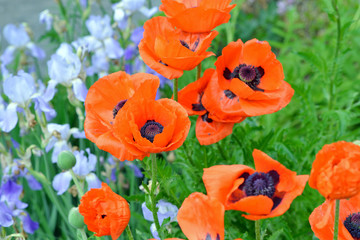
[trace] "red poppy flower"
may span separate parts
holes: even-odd
[[[254,39],[244,43],[240,40],[231,43],[223,49],[222,54],[215,63],[218,76],[218,81],[210,81],[209,85],[205,92],[203,99],[203,105],[213,114],[209,116],[216,120],[221,119],[224,121],[233,122],[248,116],[254,116],[272,113],[281,109],[289,103],[294,93],[294,91],[289,84],[284,81],[284,76],[281,63],[277,60],[275,54],[272,53],[270,45],[265,41],[260,41]]]
[[[178,212],[177,218],[180,226],[182,230],[186,237],[190,240],[196,240],[213,239],[224,240],[224,206],[217,200],[209,197],[201,193],[195,192],[190,195],[184,201]]]
[[[128,224],[130,219],[130,210],[128,202],[123,198],[112,191],[110,187],[106,183],[102,183],[101,189],[92,189],[87,192],[83,196],[80,201],[79,210],[80,214],[84,216],[84,222],[87,226],[89,231],[96,232],[95,236],[101,237],[99,236],[111,235],[113,240],[117,239],[122,233]]]
[[[215,72],[215,69],[207,69],[204,73],[203,77],[194,82],[189,84],[178,93],[178,101],[187,111],[189,115],[199,115],[196,124],[196,136],[199,141],[200,145],[209,145],[217,142],[224,138],[232,133],[234,123],[227,123],[215,121],[209,117],[209,113],[202,103],[202,99],[205,89]],[[245,119],[246,118],[242,118],[241,121]]]
[[[183,70],[190,70],[194,68],[204,59],[215,54],[211,52],[206,52],[212,41],[219,32],[214,31],[209,33],[194,33],[196,34],[182,32],[180,29],[175,29],[166,17],[155,17],[145,22],[143,38],[139,45],[139,52],[144,62],[151,68],[165,77],[171,79],[178,78],[183,75]]]
[[[121,114],[116,115],[114,126],[114,132],[116,137],[119,138],[131,154],[137,155],[148,155],[151,153],[159,153],[159,152],[175,150],[182,145],[186,138],[190,127],[190,121],[187,112],[180,104],[173,100],[169,99],[161,99],[156,101],[153,99],[137,97],[132,97],[121,110]]]
[[[254,220],[275,217],[284,214],[289,208],[292,201],[302,193],[308,179],[308,175],[303,175],[297,176],[296,173],[288,169],[261,151],[254,149],[253,156],[256,170],[244,165],[219,165],[204,169],[203,180],[209,197],[218,199],[224,205],[226,210],[237,210],[246,212],[250,215],[243,215],[246,219]]]
[[[164,12],[169,19],[169,21],[182,30],[188,32],[196,33],[205,32],[209,32],[219,25],[223,24],[228,22],[230,18],[229,12],[237,5],[229,5],[231,2],[231,0],[168,0],[162,0],[162,5],[160,5],[159,9]]]
[[[339,230],[338,237],[342,240],[355,240],[360,239],[360,194],[359,194],[347,200],[346,199],[340,200]],[[321,240],[333,239],[334,223],[334,218],[335,200],[326,200],[323,204],[316,208],[310,215],[309,220],[311,227],[316,236]]]
[[[129,152],[122,143],[120,139],[115,136],[113,126],[115,119],[119,111],[134,94],[135,92],[144,97],[154,99],[156,95],[157,88],[159,87],[159,81],[158,77],[150,74],[142,73],[135,74],[131,76],[124,72],[120,71],[101,78],[90,87],[85,102],[86,117],[85,119],[84,128],[86,136],[89,140],[95,143],[99,148],[108,152],[122,161],[127,160],[133,160],[136,158],[143,158],[143,155],[135,155]]]
[[[313,163],[309,181],[310,187],[317,189],[326,199],[340,199],[349,198],[359,193],[360,191],[360,146],[349,142],[342,141],[326,145],[317,153],[315,161]]]

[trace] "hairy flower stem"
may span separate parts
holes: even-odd
[[[336,199],[335,202],[335,212],[334,229],[334,235],[333,240],[337,240],[338,239],[338,235],[339,221],[340,204],[340,200],[338,199]]]
[[[78,230],[81,234],[82,240],[87,240],[88,239],[84,228],[82,228]]]
[[[127,225],[126,230],[127,236],[128,234],[128,239],[130,240],[134,240],[134,238],[130,229],[129,225]]]
[[[256,240],[261,240],[260,227],[260,220],[256,220],[255,223],[255,228]]]
[[[334,9],[337,27],[337,37],[336,44],[335,53],[331,74],[329,93],[330,98],[329,101],[329,109],[332,109],[335,95],[335,91],[334,86],[337,79],[337,67],[339,51],[340,51],[341,37],[342,33],[341,32],[341,24],[340,13],[337,4],[337,0],[332,0],[332,5]]]
[[[77,177],[72,169],[69,170],[69,171],[75,184],[79,194],[79,198],[81,199],[81,198],[84,194],[83,189],[80,184]]]
[[[176,101],[178,101],[178,78],[176,78],[174,79],[173,88],[173,94],[174,98],[172,98]]]
[[[150,191],[151,204],[151,208],[157,232],[158,232],[160,239],[163,239],[162,233],[160,230],[160,226],[157,214],[156,202],[156,198],[155,193],[157,186],[157,168],[156,157],[156,153],[152,153],[151,156],[152,165],[151,163],[152,168],[151,171],[152,169],[152,185]]]
[[[201,72],[202,68],[201,61],[197,67],[197,81],[201,76]]]

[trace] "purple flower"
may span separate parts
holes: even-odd
[[[75,96],[79,101],[84,102],[85,102],[86,97],[88,90],[86,86],[82,80],[78,78],[72,81],[72,83],[73,91]]]
[[[23,108],[27,107],[32,96],[36,91],[35,83],[33,78],[30,74],[26,73],[22,70],[20,70],[16,76],[11,76],[4,80],[3,87],[5,95],[13,102],[17,103],[23,107]]]
[[[103,49],[100,49],[95,52],[95,53],[91,58],[92,65],[87,68],[86,71],[86,72],[88,76],[92,76],[97,73],[97,74],[102,75],[107,75],[109,68],[109,63],[107,58],[106,53]]]
[[[10,179],[3,184],[2,185],[0,189],[0,201],[2,202],[7,201],[8,203],[10,202],[14,202],[18,201],[23,189],[23,187],[12,180]]]
[[[80,0],[80,3],[83,8],[86,8],[88,3],[87,0]]]
[[[0,129],[3,131],[8,133],[9,132],[15,127],[18,121],[17,110],[17,104],[15,103],[10,103],[5,109],[5,105],[0,103]]]
[[[136,55],[137,51],[137,47],[133,45],[129,45],[125,50],[124,53],[124,57],[125,61],[129,61],[130,60]]]
[[[39,18],[39,22],[43,24],[46,24],[46,30],[49,31],[51,29],[53,21],[53,17],[49,10],[47,9],[45,10],[44,10],[40,13]]]
[[[59,153],[62,151],[66,150],[71,151],[71,149],[68,143],[67,142],[71,135],[72,135],[77,138],[83,138],[78,129],[73,127],[71,130],[69,124],[59,125],[60,124],[49,123],[47,127],[48,132],[51,134],[55,131],[56,131],[60,134],[59,138],[52,136],[49,142],[45,148],[45,151],[48,152],[52,149],[54,149],[52,155],[52,161],[53,163],[57,162],[57,158]]]
[[[12,24],[8,24],[4,27],[3,32],[4,36],[8,43],[16,47],[20,47],[25,46],[29,41],[30,43],[30,39],[27,33],[24,25],[20,25],[18,28],[16,25]]]
[[[119,42],[112,38],[108,38],[104,40],[105,50],[107,56],[111,59],[118,59],[122,57],[124,53],[124,51],[121,47],[119,43]]]
[[[138,46],[143,37],[144,28],[141,26],[142,27],[135,28],[132,33],[130,37],[130,40],[137,46]]]
[[[80,38],[73,42],[72,43],[73,47],[74,45],[75,49],[78,49],[80,47],[84,47],[87,51],[92,52],[98,49],[102,48],[102,43],[93,36],[86,36],[81,38]]]
[[[47,120],[49,121],[56,116],[56,111],[51,107],[49,103],[53,98],[55,94],[56,90],[56,86],[57,82],[54,80],[50,80],[46,89],[42,82],[39,82],[39,87],[40,85],[37,95],[36,93],[33,99],[35,103],[35,109],[38,113],[39,115],[42,111],[45,115]]]
[[[33,221],[30,217],[28,213],[25,214],[27,215],[20,215],[20,219],[22,220],[23,224],[24,231],[29,234],[33,234],[39,227],[39,223]]]
[[[74,54],[70,45],[66,43],[62,43],[56,52],[57,53],[52,55],[50,60],[47,62],[49,74],[50,78],[56,81],[57,83],[70,84],[71,80],[77,78],[80,72],[81,68],[81,63],[79,57],[75,54]]]
[[[26,48],[31,51],[30,52],[31,55],[36,58],[43,59],[45,56],[45,51],[31,42],[25,27],[24,25],[20,25],[19,27],[13,24],[9,24],[4,27],[3,32],[5,38],[9,44],[10,46],[7,47],[1,58],[3,66],[1,67],[4,68],[8,64],[14,59],[13,55],[16,49],[21,48]]]
[[[165,219],[170,218],[170,222],[177,221],[176,218],[178,210],[177,206],[163,200],[159,200],[158,204],[155,205],[158,209],[157,215],[158,215],[159,223],[161,226]],[[151,211],[147,208],[145,202],[142,204],[142,208],[143,214],[145,219],[149,221],[154,221],[153,215]],[[158,233],[157,232],[155,227],[154,229],[153,223],[150,228],[154,238],[159,239]]]
[[[90,153],[90,149],[88,147],[86,150],[88,157],[85,156],[85,152],[83,150],[79,152],[78,150],[73,152],[76,159],[76,164],[72,169],[76,175],[81,177],[85,177],[85,179],[88,184],[88,189],[95,188],[101,188],[101,182],[96,175],[92,173],[95,169],[97,162],[96,156]],[[62,194],[69,188],[72,178],[70,172],[66,171],[58,174],[54,177],[52,184],[54,189],[56,190],[58,195]]]
[[[14,222],[12,216],[12,212],[4,202],[0,202],[0,226],[3,227],[8,227],[12,225],[13,225]]]
[[[113,32],[110,21],[110,17],[107,15],[103,16],[105,17],[91,15],[86,22],[86,25],[91,35],[98,39],[99,40],[104,40],[104,39],[112,37],[113,33]]]

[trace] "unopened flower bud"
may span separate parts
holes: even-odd
[[[63,151],[58,155],[58,159],[57,163],[60,169],[64,170],[68,170],[75,166],[76,162],[76,159],[72,152],[68,151]]]
[[[78,208],[73,207],[69,212],[68,219],[69,223],[74,227],[79,229],[84,227],[85,226],[84,222],[84,218],[79,212]]]
[[[173,163],[176,159],[176,157],[173,151],[169,152],[169,153],[167,157],[167,161],[171,163]]]

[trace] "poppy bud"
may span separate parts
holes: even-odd
[[[59,154],[57,163],[60,169],[64,170],[68,170],[75,166],[76,162],[76,159],[72,152],[68,151],[63,151]]]
[[[171,163],[173,163],[176,159],[176,157],[173,151],[169,152],[169,153],[167,157],[167,161]]]
[[[84,222],[84,218],[79,212],[78,208],[73,207],[69,212],[68,219],[69,223],[74,227],[79,229],[84,227],[85,226]]]

